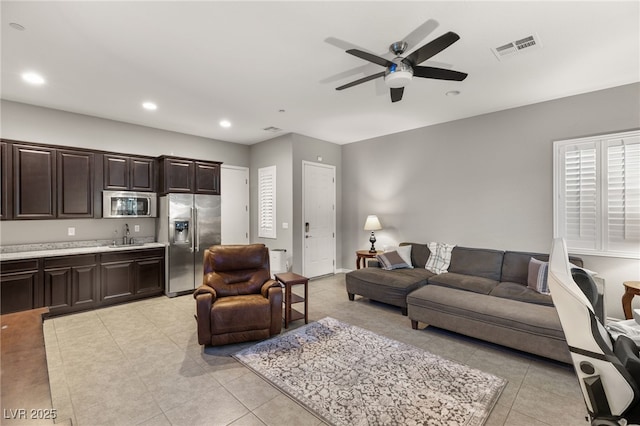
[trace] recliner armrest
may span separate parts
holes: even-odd
[[[270,288],[275,287],[281,287],[280,283],[275,280],[271,279],[270,279],[264,283],[261,288],[261,293],[263,297],[268,298],[268,293]]]
[[[194,290],[193,297],[197,300],[199,295],[206,294],[211,294],[212,298],[212,302],[213,301],[217,298],[217,294],[215,290],[211,287],[203,284]]]
[[[214,289],[203,284],[194,291],[193,295],[196,300],[196,315],[197,327],[198,341],[200,345],[204,345],[211,344],[211,311],[213,302],[216,298],[216,293]]]

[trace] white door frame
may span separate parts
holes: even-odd
[[[305,190],[306,186],[305,177],[305,167],[308,165],[330,169],[333,171],[333,201],[332,199],[333,207],[332,221],[333,235],[334,235],[332,248],[333,268],[333,273],[336,274],[336,195],[336,166],[302,160],[302,206],[301,229],[302,251],[302,274],[306,277],[306,260],[305,237],[306,197]]]

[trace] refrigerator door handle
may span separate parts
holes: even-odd
[[[196,233],[196,225],[194,219],[194,208],[192,207],[190,208],[191,212],[191,223],[192,225],[190,231],[191,242],[190,251],[192,254],[194,251],[194,247],[195,241],[194,243],[195,238],[194,237]]]
[[[200,235],[198,219],[199,210],[198,208],[194,208],[194,213],[195,233],[195,251],[198,252],[200,251]]]

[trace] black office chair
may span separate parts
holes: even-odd
[[[588,412],[593,426],[607,426],[633,424],[640,424],[640,390],[638,386],[640,382],[640,361],[638,348],[632,340],[625,336],[619,336],[615,342],[595,314],[593,306],[597,294],[592,278],[579,270],[572,272],[564,239],[554,239],[550,257],[548,283],[552,298],[559,315]],[[576,282],[580,281],[580,288]]]

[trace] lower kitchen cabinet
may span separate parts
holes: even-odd
[[[48,258],[44,259],[44,292],[45,306],[49,306],[51,314],[60,314],[89,309],[95,307],[98,301],[98,255],[89,254],[83,255]]]
[[[125,251],[103,254],[101,260],[101,304],[108,304],[137,299],[154,295],[162,294],[164,287],[164,248],[159,248]]]
[[[0,278],[0,313],[5,314],[37,308],[44,307],[43,288],[41,262],[40,258],[14,261],[2,262]]]
[[[104,306],[163,294],[165,277],[165,248],[145,248],[112,252],[9,261],[1,262],[0,287],[1,314],[5,314],[47,306],[49,310],[49,315],[57,315],[93,309]]]

